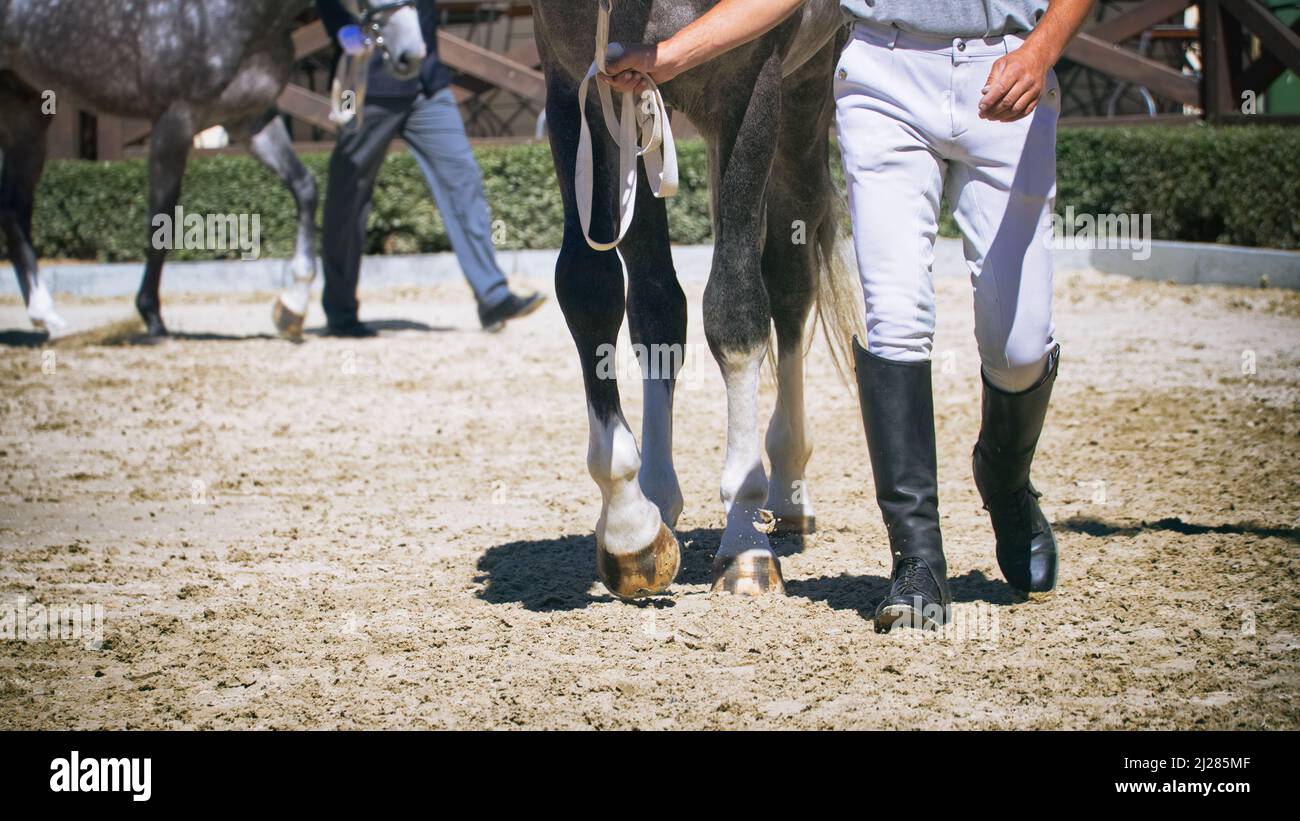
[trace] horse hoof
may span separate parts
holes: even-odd
[[[60,336],[68,327],[67,323],[61,316],[56,313],[51,312],[39,317],[29,317],[29,318],[34,329],[45,333],[52,338]]]
[[[777,515],[774,529],[771,535],[810,535],[816,532],[815,515],[789,514],[787,515]]]
[[[784,595],[785,589],[779,561],[774,554],[763,551],[748,551],[735,556],[715,558],[713,562],[713,577],[712,592],[756,597],[772,593]]]
[[[305,318],[305,314],[296,313],[286,306],[281,298],[277,297],[273,307],[273,322],[279,334],[284,338],[296,341],[302,339]]]
[[[673,582],[679,570],[681,555],[678,541],[669,528],[661,523],[660,528],[653,542],[645,548],[634,553],[620,555],[607,552],[598,545],[597,550],[597,569],[599,578],[609,592],[621,599],[633,599],[653,595],[663,591]]]
[[[150,342],[157,342],[168,338],[170,334],[163,321],[160,314],[141,310],[140,314],[145,326],[145,341]]]

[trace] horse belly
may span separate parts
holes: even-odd
[[[243,62],[229,83],[221,92],[215,104],[204,105],[211,117],[224,121],[260,114],[273,106],[286,85],[292,70],[292,45],[286,40],[283,48],[252,53]]]
[[[125,71],[110,73],[107,69],[99,71],[81,71],[79,64],[68,65],[33,59],[24,53],[13,56],[8,68],[26,83],[39,91],[50,90],[70,94],[97,111],[118,116],[151,119],[155,113],[150,99],[140,94],[138,85],[129,78],[135,75]]]

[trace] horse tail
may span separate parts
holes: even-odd
[[[848,224],[848,209],[846,197],[827,179],[829,212],[818,227],[816,239],[818,266],[817,278],[816,321],[821,325],[836,371],[846,383],[853,384],[854,359],[853,342],[855,336],[865,341],[866,337],[862,295],[853,247],[849,240],[839,238],[839,226]]]

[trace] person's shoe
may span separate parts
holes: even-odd
[[[336,323],[332,322],[328,323],[325,332],[327,336],[350,338],[372,338],[378,336],[378,332],[368,325],[354,318]]]
[[[1037,385],[1024,392],[1009,394],[994,387],[984,377],[981,432],[973,453],[972,461],[975,482],[990,516],[995,535],[998,564],[1008,584],[1025,595],[1041,595],[1055,590],[1058,572],[1058,549],[1050,526],[1038,503],[1039,494],[1030,482],[1030,469],[1044,421],[1059,363],[1059,345],[1049,357],[1047,372]]]
[[[546,296],[539,293],[534,293],[527,296],[520,296],[511,292],[508,297],[490,308],[479,307],[479,317],[484,331],[493,333],[501,330],[507,321],[524,317],[536,311],[545,302]]]
[[[946,585],[941,585],[923,559],[916,557],[904,557],[896,563],[893,571],[889,593],[878,605],[875,612],[875,631],[883,634],[897,627],[908,627],[936,630],[948,621],[950,616],[950,606],[947,600]]]
[[[888,533],[892,558],[890,595],[876,608],[876,628],[883,633],[897,624],[933,629],[946,622],[951,602],[938,515],[936,448],[930,362],[906,363],[887,360],[869,353],[855,340],[854,351],[862,414],[878,502]]]

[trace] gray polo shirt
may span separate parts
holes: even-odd
[[[892,27],[914,34],[944,37],[992,37],[1007,34],[1025,34],[1031,32],[1046,10],[1049,0],[840,0],[841,7],[850,18]]]

